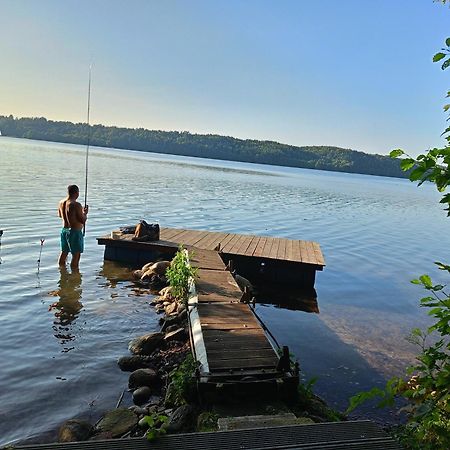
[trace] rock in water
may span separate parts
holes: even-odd
[[[118,364],[121,370],[124,371],[132,372],[138,369],[145,368],[149,368],[153,367],[152,358],[146,356],[134,355],[132,356],[124,356],[118,359]]]
[[[183,405],[178,408],[170,415],[168,424],[167,429],[168,432],[173,433],[184,431],[188,431],[191,425],[194,414],[194,408],[190,405]]]
[[[187,336],[186,332],[184,328],[179,328],[177,329],[166,333],[166,334],[164,338],[166,342],[175,341],[179,341],[183,342],[185,341]]]
[[[110,433],[113,438],[119,437],[123,435],[129,431],[137,425],[138,419],[136,415],[131,411],[125,408],[120,408],[107,412],[106,414],[97,425],[98,430],[103,433]]]
[[[93,429],[92,425],[87,422],[81,420],[73,419],[68,420],[60,427],[58,435],[58,442],[62,443],[65,442],[72,442],[83,441],[87,440],[92,433]]]
[[[129,344],[129,349],[133,354],[140,355],[150,355],[159,345],[162,342],[164,335],[163,333],[156,332],[145,335],[141,336],[132,340]]]
[[[133,401],[136,405],[140,405],[148,401],[151,395],[151,389],[147,386],[142,386],[134,391],[132,395],[133,397]]]
[[[138,369],[131,373],[129,380],[128,385],[130,389],[135,389],[144,386],[151,386],[158,381],[158,376],[155,370],[149,368],[145,369]]]

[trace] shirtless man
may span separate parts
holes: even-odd
[[[76,201],[79,196],[79,188],[75,185],[68,185],[68,196],[64,199],[60,201],[58,209],[58,216],[62,219],[63,225],[61,232],[61,253],[58,262],[60,266],[65,266],[67,256],[69,252],[72,254],[71,269],[78,269],[80,257],[84,249],[84,239],[82,230],[87,218],[88,210],[88,206],[83,208],[81,204]]]

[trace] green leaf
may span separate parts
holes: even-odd
[[[420,180],[426,171],[426,168],[422,166],[420,166],[415,169],[409,174],[409,178],[411,181],[415,181]]]
[[[450,37],[448,38],[447,38],[445,42],[447,47],[450,47]]]
[[[431,278],[427,275],[423,275],[419,277],[420,280],[425,287],[432,287],[432,285]]]
[[[440,52],[436,54],[433,57],[433,62],[437,62],[446,57],[445,53]]]
[[[397,158],[405,153],[404,152],[404,151],[400,149],[394,149],[396,150],[392,150],[389,155],[392,158]]]
[[[450,65],[450,58],[448,59],[443,63],[441,67],[442,69],[443,70],[447,69]]]
[[[401,160],[400,165],[401,169],[404,171],[406,171],[412,168],[415,164],[415,160],[411,158],[409,158]]]

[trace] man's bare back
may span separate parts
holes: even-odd
[[[66,198],[60,201],[58,211],[58,216],[62,219],[64,228],[71,228],[77,230],[82,230],[85,222],[86,222],[86,218],[87,208],[86,209],[86,213],[83,209],[82,205],[78,202],[70,198]]]

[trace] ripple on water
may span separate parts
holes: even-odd
[[[437,204],[439,197],[428,185],[418,189],[406,180],[207,160],[93,148],[90,155],[90,215],[80,277],[63,275],[55,266],[58,253],[60,224],[55,208],[69,183],[84,185],[84,147],[1,138],[2,174],[0,181],[0,228],[5,229],[0,248],[0,340],[1,344],[0,389],[3,394],[0,416],[0,445],[28,436],[51,441],[58,424],[69,417],[80,416],[95,420],[106,409],[113,408],[128,378],[117,368],[116,359],[127,353],[127,343],[132,337],[158,329],[158,317],[149,305],[151,294],[135,295],[130,286],[128,269],[103,261],[103,250],[94,239],[122,225],[133,225],[143,218],[173,227],[214,230],[312,240],[321,243],[327,263],[326,269],[315,278],[320,314],[311,314],[279,306],[258,305],[258,311],[282,345],[287,344],[298,357],[304,377],[318,376],[317,391],[334,405],[344,409],[349,395],[383,382],[387,376],[402,370],[415,354],[403,337],[411,327],[428,323],[416,304],[422,293],[407,280],[423,273],[430,273],[439,280],[440,273],[429,268],[434,260],[446,260],[450,239],[447,220]],[[43,236],[45,240],[38,276],[37,261]],[[71,166],[71,180],[64,176]]]

